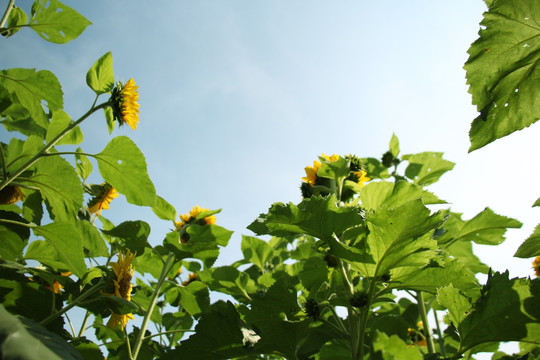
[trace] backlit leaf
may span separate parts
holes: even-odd
[[[56,0],[36,0],[33,5],[31,11],[31,17],[29,26],[44,39],[51,42],[59,44],[67,43],[80,35],[91,22],[83,16],[73,9]]]
[[[156,199],[156,192],[154,186],[147,173],[147,167],[145,157],[132,140],[124,136],[119,136],[111,140],[102,152],[96,155],[100,172],[106,182],[113,186],[118,192],[124,194],[128,202],[136,205],[147,206],[154,206]]]
[[[58,135],[69,126],[73,122],[67,113],[62,110],[55,110],[52,117],[51,122],[47,130],[46,138],[46,142],[49,143]],[[79,144],[83,141],[84,137],[82,132],[79,127],[75,127],[65,135],[56,143],[57,145],[74,144]]]
[[[28,242],[30,232],[28,228],[14,224],[0,222],[0,239],[2,239],[0,243],[0,258],[7,260],[16,260],[22,257],[23,250]],[[11,212],[0,210],[0,219],[13,220],[23,223],[27,222],[18,215],[18,214]]]
[[[489,8],[480,24],[483,28],[479,32],[480,37],[472,44],[469,50],[470,57],[464,67],[467,72],[467,78],[473,100],[480,114],[473,122],[470,131],[471,151],[478,149],[493,141],[530,125],[540,119],[540,86],[537,80],[540,75],[539,61],[540,57],[540,27],[537,16],[540,11],[540,3],[528,0],[498,0]]]
[[[406,181],[399,181],[395,183],[387,182],[372,182],[366,185],[360,194],[360,198],[364,207],[368,209],[375,209],[383,205],[389,208],[393,208],[402,205],[411,200],[421,199],[425,205],[434,204],[444,204],[447,202],[440,199],[432,193],[425,190],[420,186]]]
[[[95,62],[89,70],[87,74],[86,79],[88,86],[98,95],[110,92],[114,86],[113,60],[111,52],[108,52]]]
[[[437,152],[424,152],[419,154],[404,155],[401,159],[409,161],[409,164],[405,171],[405,175],[419,185],[426,186],[437,182],[444,173],[453,169],[455,163],[442,158],[443,153]]]
[[[540,224],[538,224],[535,229],[533,233],[521,244],[514,256],[521,258],[527,258],[536,256],[540,256]]]
[[[246,236],[242,236],[241,250],[244,255],[245,260],[252,263],[257,266],[261,269],[265,269],[266,263],[269,261],[273,254],[273,249],[263,240],[254,237]]]

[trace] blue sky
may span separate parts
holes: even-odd
[[[402,154],[429,151],[445,152],[445,157],[458,165],[430,190],[451,203],[453,211],[464,213],[464,218],[470,218],[488,206],[500,214],[514,217],[525,223],[522,229],[509,231],[507,243],[497,248],[479,247],[480,257],[497,271],[510,267],[512,276],[532,275],[531,261],[511,258],[514,252],[539,221],[539,210],[530,207],[540,195],[537,185],[540,129],[538,124],[468,155],[468,130],[476,112],[467,89],[463,67],[469,45],[475,40],[485,6],[482,0],[430,1],[271,1],[172,1],[148,2],[120,0],[64,1],[94,23],[79,38],[65,45],[49,44],[28,28],[1,42],[3,68],[21,67],[53,70],[63,85],[66,111],[75,119],[86,111],[94,99],[84,80],[87,70],[101,55],[112,50],[116,79],[126,81],[133,77],[139,86],[141,111],[139,129],[115,129],[113,136],[129,135],[146,155],[150,174],[160,195],[174,205],[179,213],[187,213],[194,205],[223,210],[218,216],[218,224],[235,231],[229,246],[218,261],[221,265],[239,259],[241,234],[252,235],[245,227],[274,202],[300,202],[299,184],[305,168],[322,153],[380,157],[386,150],[393,132],[400,138]],[[149,209],[128,205],[118,198],[103,215],[116,222],[141,219],[151,223],[151,244],[159,243],[172,224],[157,219]],[[82,124],[87,139],[81,146],[86,152],[100,152],[110,139],[102,114],[96,114]],[[2,130],[0,137],[4,142],[12,135]]]

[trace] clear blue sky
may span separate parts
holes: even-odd
[[[468,47],[475,40],[485,6],[482,0],[430,1],[274,1],[167,1],[151,2],[119,0],[64,1],[94,23],[79,38],[66,45],[48,44],[27,28],[9,39],[0,39],[3,68],[21,67],[53,70],[63,85],[66,111],[76,119],[92,104],[93,94],[84,81],[87,69],[103,54],[112,50],[116,79],[125,81],[133,77],[139,86],[141,111],[139,129],[117,128],[112,135],[130,135],[146,155],[151,176],[159,194],[175,206],[179,213],[186,213],[195,205],[222,210],[217,223],[236,232],[218,263],[229,263],[239,258],[241,234],[252,235],[245,227],[274,202],[300,202],[298,187],[304,170],[321,152],[379,157],[386,149],[393,132],[400,138],[402,153],[440,151],[458,166],[430,189],[468,219],[488,206],[500,214],[514,217],[525,223],[523,229],[510,231],[507,243],[499,248],[480,248],[480,257],[497,271],[510,267],[512,276],[532,275],[530,260],[512,259],[513,253],[540,220],[539,209],[530,207],[540,195],[538,188],[540,148],[537,141],[540,131],[538,124],[468,155],[468,130],[476,112],[467,89],[463,67]],[[172,224],[157,219],[149,209],[126,205],[118,198],[103,215],[116,222],[141,219],[151,223],[151,244],[159,243]],[[86,140],[81,146],[87,152],[100,152],[110,139],[101,113],[83,123]],[[0,137],[5,142],[11,135],[2,129]]]

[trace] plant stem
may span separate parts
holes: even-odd
[[[362,310],[362,321],[360,325],[360,332],[359,332],[361,347],[360,345],[358,359],[362,360],[364,357],[364,344],[365,334],[367,327],[368,320],[369,320],[371,304],[373,300],[374,296],[376,281],[374,277],[370,282],[370,286],[368,292],[368,298],[367,303]]]
[[[85,293],[81,295],[77,298],[70,304],[53,314],[52,314],[40,322],[40,324],[44,326],[52,321],[56,318],[60,316],[79,304],[86,298],[102,288],[102,283],[101,281]]]
[[[87,310],[85,316],[85,317],[81,326],[78,336],[78,338],[82,337],[85,331],[85,328],[91,313]]]
[[[144,334],[148,325],[148,323],[158,298],[160,294],[160,289],[172,264],[174,257],[174,253],[169,253],[169,254],[165,262],[159,279],[153,294],[151,301],[144,318],[134,346],[133,359],[137,359],[138,354],[144,339]]]
[[[347,306],[349,327],[349,338],[352,356],[352,360],[358,360],[357,354],[358,355],[360,335],[359,332],[359,320],[358,316],[354,310],[353,310],[351,305]],[[347,264],[340,260],[340,268],[343,279],[343,283],[348,297],[352,298],[354,291],[354,287],[352,283],[349,278],[350,269]],[[364,346],[361,343],[360,346]]]
[[[0,159],[2,162],[2,177],[7,177],[7,170],[5,156],[3,148],[4,147],[0,145]]]
[[[110,102],[106,102],[94,107],[93,107],[76,121],[72,123],[65,129],[47,144],[34,156],[27,162],[23,165],[9,177],[6,176],[0,184],[0,190],[6,186],[26,170],[36,163],[41,157],[48,153],[51,148],[67,134],[76,127],[93,113],[99,109],[106,108],[104,107],[110,106]]]
[[[0,28],[3,28],[5,24],[14,5],[15,0],[10,0],[2,18],[0,22]]]
[[[438,339],[441,355],[444,357],[446,357],[446,352],[445,347],[444,340],[439,322],[436,311],[434,309],[434,315],[437,331]]]
[[[37,227],[37,225],[33,223],[24,223],[14,220],[4,219],[0,219],[0,223],[5,223],[17,225],[22,226],[29,228],[33,228]]]
[[[187,329],[177,329],[175,330],[171,330],[158,333],[154,334],[152,334],[143,338],[143,340],[146,340],[154,337],[163,335],[172,334],[183,332],[195,332],[195,330]]]
[[[428,322],[426,309],[423,294],[420,290],[416,296],[417,302],[419,307],[420,313],[422,319],[424,332],[429,353],[435,353],[433,338],[431,333],[431,329]]]

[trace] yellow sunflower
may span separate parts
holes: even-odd
[[[19,186],[13,185],[9,185],[0,190],[0,205],[6,205],[15,203],[20,200],[23,200],[25,196],[24,195],[20,189]]]
[[[302,181],[303,180],[313,186],[314,186],[317,178],[317,173],[319,169],[322,165],[319,161],[315,160],[313,163],[313,167],[309,166],[305,167],[306,177],[302,177]],[[330,162],[334,162],[338,160],[340,156],[335,154],[329,156],[322,153],[321,157],[325,159]]]
[[[129,249],[127,249],[125,254],[121,252],[118,255],[118,261],[109,263],[116,276],[116,280],[112,281],[114,282],[115,290],[113,295],[124,299],[130,302],[131,298],[132,286],[131,281],[134,271],[132,264],[133,259],[135,258],[136,254],[131,253]],[[114,328],[118,328],[124,329],[129,319],[133,320],[134,318],[132,314],[119,314],[113,313],[108,321],[107,326]]]
[[[536,276],[539,277],[540,277],[540,256],[537,256],[533,262],[532,264],[535,271]]]
[[[127,124],[134,130],[136,129],[139,122],[139,109],[140,105],[138,103],[139,95],[137,91],[138,87],[133,79],[129,79],[125,85],[119,82],[112,92],[111,100],[114,117],[119,123],[120,125]]]
[[[89,202],[88,207],[89,212],[93,214],[101,215],[102,210],[105,209],[105,210],[109,209],[109,206],[113,199],[119,196],[117,192],[112,186],[107,183],[103,183],[100,187],[99,193]]]
[[[366,185],[364,183],[369,181],[372,179],[367,176],[367,172],[365,170],[361,170],[359,171],[355,171],[354,173],[357,177],[358,178],[357,183],[362,186]]]
[[[191,211],[187,214],[180,215],[180,220],[182,221],[175,222],[176,230],[178,231],[182,229],[186,225],[192,223],[196,220],[197,215],[204,211],[209,210],[206,208],[202,208],[198,206],[194,206]],[[197,223],[200,225],[210,225],[216,223],[216,216],[212,215],[199,220]],[[186,243],[188,239],[184,235],[181,239],[181,243]]]

